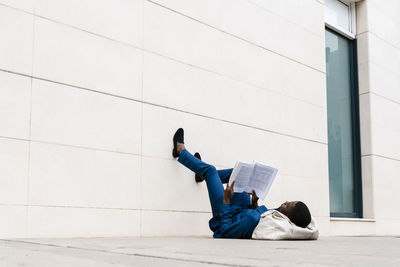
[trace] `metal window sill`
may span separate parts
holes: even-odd
[[[332,217],[331,216],[330,221],[347,222],[376,222],[376,219],[368,218],[348,218],[336,217]]]

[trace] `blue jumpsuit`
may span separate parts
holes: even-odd
[[[231,204],[223,204],[223,191],[224,193],[223,183],[227,183],[233,169],[218,170],[213,166],[205,163],[192,155],[187,150],[183,150],[180,155],[178,161],[185,166],[194,172],[204,177],[206,182],[213,216],[209,222],[209,226],[214,234],[214,238],[250,238],[261,217],[261,214],[268,210],[265,206],[260,206],[256,209],[252,209],[250,198],[245,192],[239,193],[235,193],[231,201]]]

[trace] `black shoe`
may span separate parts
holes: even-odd
[[[204,177],[201,176],[197,174],[195,174],[195,180],[197,183],[201,182],[205,180]],[[195,157],[201,160],[201,157],[199,153],[197,151],[194,155]]]
[[[184,130],[181,128],[179,128],[176,132],[173,137],[173,143],[174,147],[172,153],[173,157],[175,158],[179,157],[179,154],[177,150],[177,143],[184,143]]]

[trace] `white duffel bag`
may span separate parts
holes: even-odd
[[[268,210],[262,214],[259,222],[252,235],[252,239],[276,240],[280,240],[284,239],[288,240],[293,239],[311,239],[315,240],[318,238],[319,234],[316,223],[313,217],[311,217],[311,221],[309,225],[305,228],[300,227],[291,222],[287,216],[276,210]]]

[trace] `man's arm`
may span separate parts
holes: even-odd
[[[233,181],[232,185],[230,187],[228,183],[225,190],[224,189],[223,198],[223,204],[230,204],[231,202],[231,200],[234,194],[234,190],[233,188],[236,181]]]
[[[224,189],[223,198],[223,204],[220,208],[221,226],[220,230],[221,230],[223,237],[238,238],[240,237],[240,233],[237,233],[238,226],[237,222],[233,224],[232,216],[235,212],[235,211],[238,207],[233,206],[229,205],[231,204],[231,200],[234,194],[234,190],[233,188],[236,181],[234,181],[230,187],[228,182],[227,186],[225,190]]]
[[[236,218],[233,222],[233,216],[239,211],[244,209],[241,207],[228,204],[223,204],[220,208],[220,215],[221,219],[220,224],[221,222],[220,229],[223,238],[251,238],[252,233],[254,229],[258,223],[259,219],[259,213],[258,217],[254,214],[248,214],[240,218]]]
[[[251,194],[252,196],[252,200],[251,198],[252,204],[252,208],[255,209],[258,207],[258,202],[259,198],[256,193],[254,189],[253,189]]]
[[[221,225],[220,227],[221,233],[224,238],[250,238],[252,231],[257,223],[258,223],[253,216],[246,216],[238,220],[234,221],[233,220],[232,216],[237,213],[236,210],[242,210],[242,207],[230,205],[234,192],[233,188],[235,180],[230,187],[228,184],[224,191],[223,198],[223,204],[220,208]]]

